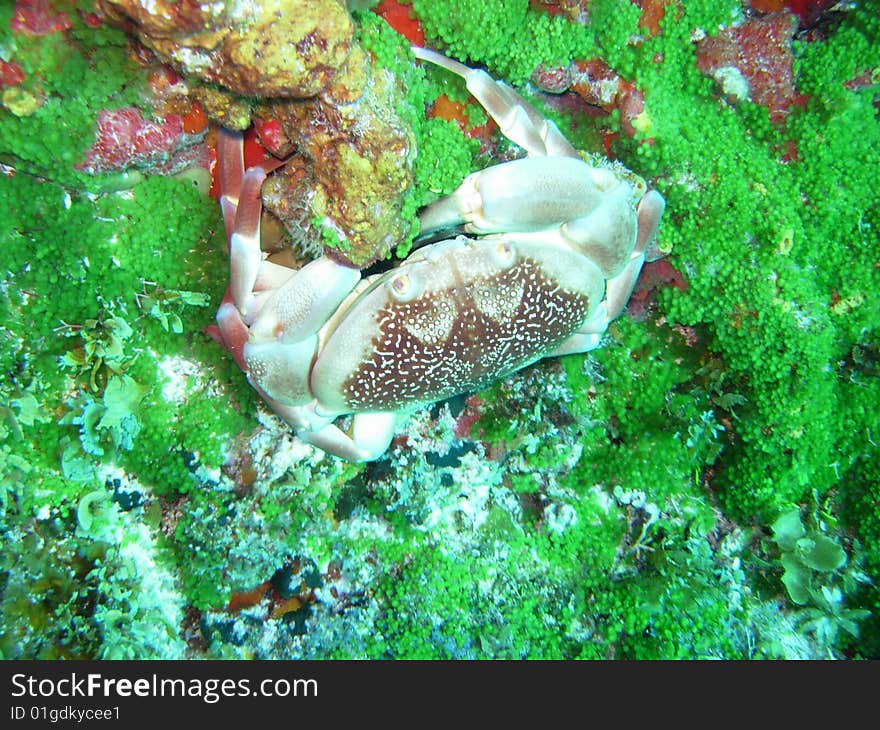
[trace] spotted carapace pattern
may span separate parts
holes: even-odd
[[[378,334],[373,341],[372,357],[355,370],[344,385],[345,397],[353,410],[394,410],[405,404],[428,403],[480,388],[547,354],[578,329],[589,312],[591,304],[583,294],[566,291],[547,277],[536,263],[528,259],[521,259],[511,267],[466,284],[460,280],[456,286],[407,302],[393,301],[378,312],[377,319]]]

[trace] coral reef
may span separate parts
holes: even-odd
[[[767,16],[749,19],[740,26],[725,29],[714,36],[703,39],[698,45],[697,64],[700,70],[714,78],[725,95],[734,100],[748,99],[766,108],[773,122],[781,121],[800,99],[794,89],[793,60],[791,41],[797,26],[796,17],[785,13],[776,13]]]
[[[357,32],[345,5],[337,0],[258,0],[227,6],[206,2],[169,3],[137,0],[102,0],[96,4],[107,21],[135,35],[143,46],[141,51],[173,66],[179,73],[192,80],[192,95],[211,120],[230,128],[245,129],[254,118],[261,137],[272,152],[283,157],[295,155],[283,173],[273,178],[266,191],[265,205],[277,215],[288,230],[300,254],[313,255],[325,248],[330,254],[360,267],[388,257],[395,246],[410,242],[417,231],[411,222],[415,203],[410,191],[413,178],[415,106],[405,104],[407,75],[392,72],[412,61],[405,48],[391,49],[378,30]],[[399,54],[390,68],[373,64],[371,54]]]
[[[373,53],[386,53],[393,68],[406,68],[412,61],[405,47],[390,47],[378,30],[373,34],[361,33],[365,45],[354,45],[345,73],[313,100],[298,102],[268,101],[254,108],[261,140],[278,149],[267,128],[277,129],[297,152],[283,170],[269,182],[264,197],[266,207],[277,215],[303,251],[310,253],[325,250],[360,267],[388,257],[396,245],[412,240],[417,231],[411,219],[416,204],[410,192],[416,150],[413,130],[421,121],[404,102],[412,71],[397,74],[370,61]],[[366,27],[377,28],[378,18]]]
[[[488,0],[465,14],[450,0],[383,1],[373,12],[354,12],[326,0],[334,38],[298,77],[313,98],[280,101],[264,82],[292,86],[293,67],[230,68],[244,27],[205,13],[202,3],[136,3],[82,0],[18,0],[0,5],[0,517],[6,547],[0,559],[0,651],[4,658],[830,658],[880,657],[880,379],[877,151],[880,26],[873,3],[661,2]],[[224,224],[207,188],[214,124],[249,125],[270,152],[294,157],[266,194],[301,237],[299,257],[345,239],[362,263],[405,250],[416,230],[415,210],[451,190],[471,171],[517,155],[449,74],[415,66],[407,48],[416,39],[511,82],[586,152],[609,154],[649,180],[669,202],[658,245],[667,257],[648,268],[630,308],[594,353],[541,362],[486,390],[413,411],[385,460],[349,465],[301,443],[259,402],[230,358],[204,334],[226,286]],[[366,198],[377,212],[372,235],[362,209],[345,228],[340,195]],[[323,144],[335,145],[324,170],[316,162]],[[351,178],[344,191],[331,187],[333,175]],[[137,38],[105,23],[112,14]],[[372,187],[382,169],[387,193]],[[159,8],[176,11],[161,26]]]
[[[317,95],[333,80],[348,61],[353,40],[353,24],[344,4],[336,0],[260,0],[231,4],[145,0],[100,0],[95,4],[105,17],[132,33],[163,60],[172,63],[181,73],[194,75],[245,96],[260,96],[305,98]]]

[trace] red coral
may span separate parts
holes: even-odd
[[[471,395],[466,400],[465,408],[459,416],[453,429],[454,433],[457,439],[471,438],[474,425],[478,422],[481,416],[481,409],[485,402],[478,395]]]
[[[14,61],[7,62],[0,60],[0,87],[4,87],[17,86],[22,84],[25,78],[25,74],[19,65]]]
[[[245,168],[250,168],[271,160],[272,156],[267,149],[262,143],[258,136],[257,129],[255,126],[251,126],[244,134],[244,147],[243,152]]]
[[[154,165],[168,160],[184,143],[184,129],[181,117],[169,114],[162,122],[145,120],[137,108],[127,107],[119,110],[104,110],[99,113],[95,142],[87,153],[84,161],[77,165],[76,169],[92,173],[124,170],[131,167]]]
[[[16,0],[10,25],[13,31],[27,35],[40,36],[69,29],[71,25],[69,18],[63,13],[57,11],[55,7],[47,0]]]
[[[585,61],[577,61],[574,66],[572,89],[588,103],[599,107],[607,112],[619,109],[622,129],[629,136],[635,136],[634,120],[644,111],[644,94],[630,82],[622,78],[602,58]]]
[[[294,150],[294,144],[288,137],[284,131],[281,122],[277,119],[272,118],[264,119],[255,117],[253,121],[256,136],[260,144],[272,155],[279,158],[284,158],[289,156]]]
[[[396,0],[383,0],[372,10],[385,19],[388,24],[396,31],[407,38],[410,42],[418,46],[425,46],[425,36],[421,24],[414,16],[413,8],[408,5],[404,5]]]
[[[89,27],[95,29],[100,27],[104,24],[102,18],[95,13],[80,9],[78,12],[84,23]]]
[[[782,122],[789,113],[791,106],[803,102],[803,97],[794,89],[793,60],[791,41],[796,29],[796,21],[793,15],[786,13],[778,13],[759,18],[752,18],[740,26],[723,29],[717,36],[704,39],[698,46],[697,65],[704,74],[713,75],[721,69],[735,67],[748,83],[750,100],[767,107],[774,122]]]
[[[673,267],[666,258],[646,263],[643,267],[638,280],[636,288],[627,304],[627,311],[630,317],[638,322],[644,320],[660,289],[671,286],[683,292],[687,289],[688,285],[682,273]]]
[[[802,27],[809,27],[817,21],[824,11],[834,5],[837,0],[749,0],[749,7],[759,12],[776,12],[788,9],[799,18]]]

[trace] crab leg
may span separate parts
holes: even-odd
[[[221,193],[221,204],[229,245],[230,267],[230,287],[232,300],[242,315],[246,316],[254,293],[262,288],[270,288],[286,278],[282,270],[286,267],[278,267],[265,262],[260,246],[260,222],[262,211],[261,192],[262,184],[269,173],[285,163],[281,160],[273,160],[245,170],[243,159],[243,135],[222,128],[218,134],[218,162]],[[260,275],[271,280],[258,285]]]
[[[358,413],[352,418],[352,435],[350,436],[331,423],[318,430],[298,432],[300,438],[330,453],[350,461],[372,461],[378,459],[389,447],[394,434],[396,416],[394,412]]]
[[[468,89],[495,122],[506,137],[526,150],[530,156],[558,156],[579,157],[577,151],[560,132],[554,123],[546,119],[509,86],[493,79],[483,70],[470,68],[437,52],[412,45],[412,51],[416,57],[442,67],[464,79]]]
[[[360,272],[323,257],[295,271],[266,261],[260,247],[261,187],[268,173],[284,162],[277,161],[244,170],[241,135],[221,129],[218,140],[218,158],[222,209],[228,238],[231,274],[229,287],[217,315],[219,337],[248,376],[250,382],[273,410],[297,430],[299,437],[329,452],[350,460],[369,460],[377,458],[387,449],[394,432],[394,413],[365,413],[354,416],[351,437],[332,423],[337,414],[323,413],[319,403],[312,396],[310,383],[311,365],[318,347],[319,331],[360,280]]]
[[[646,252],[656,236],[665,206],[665,200],[657,190],[650,190],[642,198],[637,209],[638,221],[636,244],[629,262],[621,272],[607,281],[605,298],[609,322],[617,318],[623,311],[632,293],[646,257]]]
[[[245,171],[243,155],[243,139],[242,134],[221,128],[218,132],[218,174],[221,194],[220,199],[229,250],[231,275],[230,282],[216,316],[217,328],[209,328],[208,333],[217,339],[231,352],[242,369],[247,370],[242,351],[248,339],[248,331],[244,318],[249,311],[252,319],[264,297],[256,294],[264,290],[278,288],[295,273],[288,268],[265,261],[260,248],[260,217],[262,209],[260,187],[267,174],[285,162],[273,161]]]
[[[237,234],[236,222],[239,213],[243,179],[245,175],[243,156],[243,140],[241,134],[221,128],[218,132],[217,148],[218,154],[218,174],[221,192],[220,201],[229,248],[232,279],[216,315],[217,329],[209,328],[208,333],[218,339],[231,353],[242,370],[247,370],[243,355],[243,348],[248,339],[248,330],[242,319],[240,304],[241,298],[240,291],[236,291],[236,264],[233,258],[241,256],[241,236]],[[257,255],[261,258],[259,251],[259,239],[257,238]],[[259,258],[255,265],[259,266]]]
[[[259,387],[255,386],[267,403],[278,415],[295,429],[299,438],[331,454],[350,461],[371,461],[379,458],[389,447],[395,431],[396,414],[392,412],[359,413],[352,417],[351,435],[346,433],[333,423],[337,414],[322,415],[315,400],[305,406],[290,406],[273,399]]]
[[[470,234],[534,231],[559,226],[562,221],[571,221],[587,216],[600,206],[609,190],[622,184],[608,170],[591,166],[582,160],[564,157],[516,159],[469,175],[453,193],[425,207],[420,214],[421,229],[427,233],[464,224],[464,230]]]
[[[241,185],[241,195],[235,217],[234,230],[229,239],[230,277],[230,287],[233,300],[239,311],[246,317],[264,255],[260,248],[261,187],[267,173],[260,168],[251,168],[245,172]]]
[[[221,194],[220,199],[221,210],[223,215],[227,239],[228,242],[233,236],[236,212],[239,202],[241,187],[241,182],[244,176],[243,143],[242,135],[220,127],[218,131],[217,146],[217,155],[218,177]]]
[[[632,195],[631,187],[609,169],[587,164],[554,124],[542,116],[511,88],[494,80],[482,70],[473,69],[430,50],[412,47],[416,57],[440,66],[462,77],[470,91],[496,121],[505,135],[528,152],[529,157],[501,164],[469,175],[453,193],[425,207],[419,215],[423,234],[417,243],[436,240],[435,232],[460,226],[465,232],[477,234],[534,231],[557,227],[564,221],[589,221],[590,226],[594,225],[593,212],[600,207],[607,207],[608,194]],[[606,244],[617,250],[616,242],[610,241]],[[575,223],[573,233],[580,235]]]
[[[645,194],[638,207],[638,229],[635,247],[629,261],[620,273],[606,281],[605,297],[596,309],[577,331],[546,356],[550,357],[586,352],[597,347],[609,324],[621,315],[631,295],[645,260],[645,253],[654,240],[665,205],[665,200],[657,191],[651,190]]]

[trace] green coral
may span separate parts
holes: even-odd
[[[67,15],[73,28],[65,34],[53,33],[41,37],[38,43],[29,42],[26,37],[5,31],[1,40],[4,54],[18,63],[25,75],[25,82],[17,89],[35,99],[35,108],[23,118],[14,113],[0,113],[0,161],[12,165],[21,172],[45,176],[67,186],[96,190],[125,184],[123,175],[92,176],[76,171],[73,166],[82,161],[94,138],[96,110],[120,108],[139,103],[146,90],[146,79],[128,53],[126,36],[118,30],[105,26],[98,29],[88,28],[79,14],[72,10]],[[76,95],[70,95],[69,89],[77,89]],[[9,28],[9,21],[2,27]]]
[[[528,0],[495,0],[476,4],[466,13],[462,13],[457,3],[447,0],[414,0],[413,7],[424,26],[427,38],[450,55],[467,62],[485,65],[494,74],[517,84],[524,82],[540,64],[557,65],[573,58],[589,58],[597,55],[592,35],[564,19],[531,9]],[[638,9],[631,5],[630,12],[616,13],[623,25],[638,15]]]
[[[725,497],[745,513],[771,514],[785,501],[800,501],[812,486],[824,491],[838,480],[833,464],[840,434],[836,420],[849,401],[848,385],[835,374],[836,364],[872,326],[865,308],[865,293],[876,285],[865,218],[874,197],[866,168],[854,165],[841,169],[841,160],[860,158],[877,139],[877,121],[864,94],[854,94],[820,113],[812,109],[793,113],[786,128],[804,152],[803,162],[782,163],[776,150],[777,137],[764,120],[764,110],[746,108],[747,115],[712,110],[717,104],[708,93],[679,107],[670,103],[675,97],[667,81],[676,69],[693,77],[692,59],[664,53],[664,65],[649,77],[643,72],[655,143],[649,152],[637,147],[641,168],[670,180],[692,177],[697,190],[685,195],[682,187],[661,182],[672,213],[673,263],[686,261],[691,286],[687,293],[667,296],[669,318],[690,325],[711,321],[712,350],[721,353],[730,376],[738,373],[747,403],[739,412],[734,448],[720,481],[728,486]],[[671,130],[686,129],[708,141],[700,148],[705,162],[681,168],[689,135],[673,136]],[[849,17],[853,27],[833,37],[826,46],[849,45],[848,35],[871,32],[860,12]],[[706,229],[706,211],[727,209],[724,230]],[[852,304],[835,310],[833,292]],[[801,216],[803,198],[810,200],[811,216]],[[699,255],[692,254],[687,245],[700,241]],[[823,145],[815,145],[820,119]],[[863,129],[855,140],[849,129]],[[851,147],[865,143],[862,153]]]

